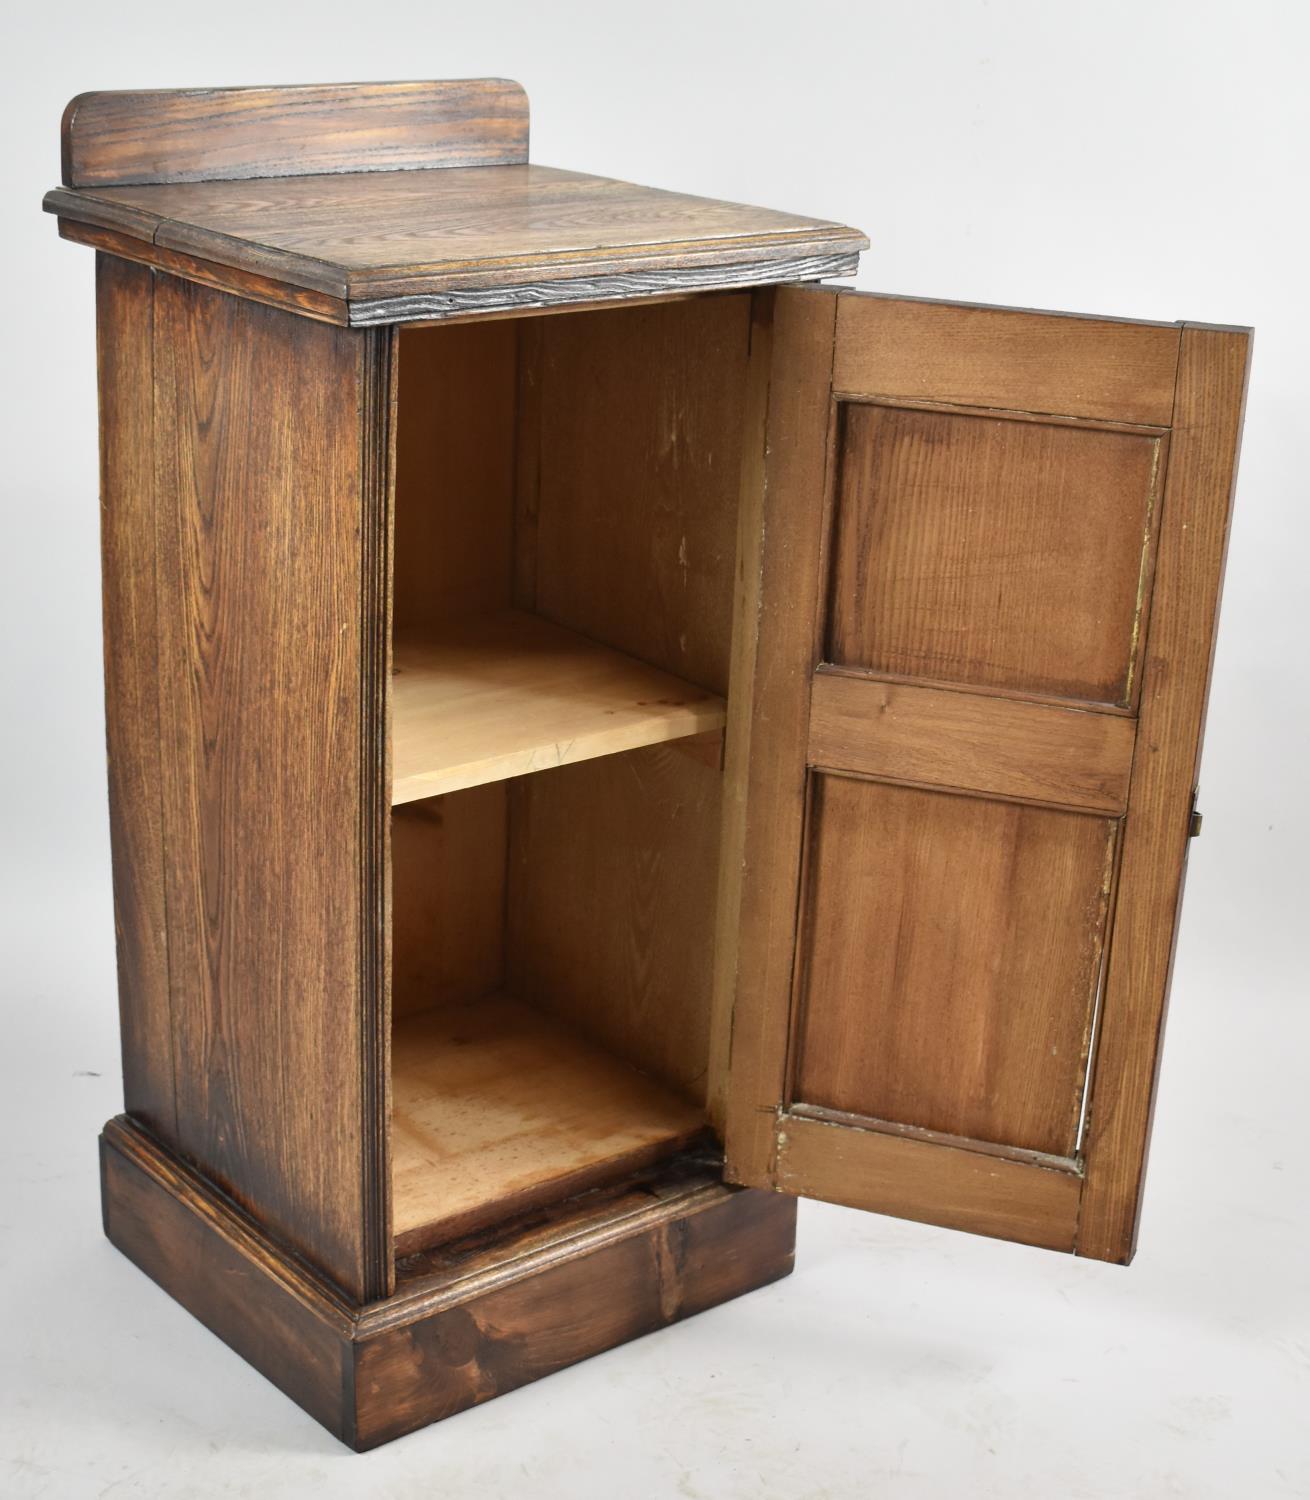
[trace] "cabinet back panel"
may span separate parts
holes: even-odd
[[[519,543],[522,605],[720,695],[727,691],[751,297],[744,292],[647,307],[599,311],[539,320],[525,345]]]
[[[396,429],[395,544],[395,626],[398,631],[418,629],[454,617],[510,607],[516,387],[516,323],[506,321],[400,331],[399,390]]]
[[[601,1044],[699,1104],[705,1102],[722,786],[719,771],[674,746],[657,746],[544,772],[512,782],[508,972],[512,992],[559,1016]]]

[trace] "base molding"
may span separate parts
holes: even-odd
[[[100,1139],[104,1228],[111,1242],[199,1320],[339,1438],[357,1451],[370,1448],[784,1276],[793,1268],[795,1199],[726,1185],[712,1166],[687,1164],[608,1195],[591,1194],[506,1234],[402,1261],[393,1297],[361,1307],[273,1241],[242,1211],[124,1116],[108,1122]]]

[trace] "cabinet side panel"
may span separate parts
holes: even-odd
[[[160,275],[154,299],[162,773],[179,1144],[184,1154],[273,1233],[361,1300],[384,1293],[390,1272],[385,1131],[386,890],[385,698],[387,591],[385,373],[376,336],[330,327]]]
[[[111,841],[125,1103],[127,1111],[165,1142],[176,1140],[160,793],[153,423],[152,274],[148,269],[105,255],[97,256],[97,337],[100,402],[100,478],[106,726]]]

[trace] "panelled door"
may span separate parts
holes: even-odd
[[[1247,330],[1132,323],[787,287],[774,297],[757,629],[742,664],[751,675],[748,758],[730,1068],[725,1105],[728,1171],[735,1180],[1120,1262],[1132,1255],[1212,648],[1249,347]]]

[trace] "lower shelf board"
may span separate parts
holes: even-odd
[[[397,1020],[393,1040],[393,1210],[396,1252],[403,1256],[618,1177],[680,1150],[706,1128],[699,1109],[563,1026],[509,996],[495,995]]]

